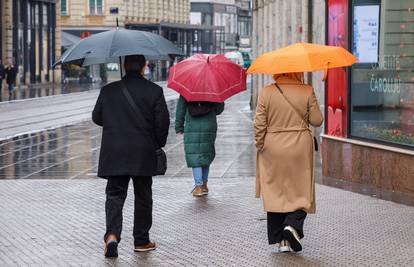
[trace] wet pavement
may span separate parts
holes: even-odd
[[[82,113],[87,120],[81,123],[20,136],[0,142],[0,179],[79,179],[90,178],[96,176],[97,163],[100,145],[101,129],[93,124],[90,120],[90,111]],[[254,176],[255,147],[252,141],[251,114],[245,101],[234,100],[226,105],[228,110],[237,110],[237,112],[227,112],[219,117],[219,123],[227,126],[219,129],[216,148],[217,156],[212,166],[211,177],[227,177]],[[191,171],[187,169],[183,161],[184,153],[182,146],[182,137],[176,135],[172,123],[169,136],[165,149],[170,159],[167,176],[174,177],[191,176]],[[166,95],[170,95],[168,102],[172,122],[174,118],[176,98],[167,91]],[[243,164],[234,164],[235,160],[234,155],[237,155],[238,162]]]
[[[18,137],[0,142],[0,201],[2,209],[0,216],[0,266],[211,266],[414,266],[414,233],[412,221],[414,217],[414,207],[407,206],[317,184],[317,213],[308,217],[305,227],[304,251],[297,254],[281,254],[276,252],[276,247],[267,245],[266,230],[266,217],[260,200],[254,198],[255,150],[253,139],[252,118],[248,102],[248,92],[237,96],[227,103],[225,112],[219,118],[219,129],[216,146],[217,156],[212,166],[209,185],[211,192],[209,196],[196,199],[189,193],[194,186],[190,170],[185,165],[182,137],[175,135],[172,124],[166,148],[169,169],[166,175],[154,178],[154,222],[150,237],[158,243],[158,250],[147,253],[134,253],[132,245],[133,193],[130,189],[125,206],[123,239],[119,246],[120,257],[114,260],[104,259],[103,254],[105,180],[96,178],[101,129],[88,121]],[[169,109],[174,110],[175,100],[170,100]],[[317,176],[319,181],[323,180],[318,166]]]
[[[0,141],[20,136],[25,134],[29,134],[43,131],[44,129],[53,128],[66,125],[71,125],[81,121],[90,120],[92,110],[100,90],[93,90],[85,92],[37,98],[4,102],[0,102]],[[157,83],[164,88],[164,93],[167,100],[172,100],[178,98],[178,94],[173,91],[166,88],[164,82]]]
[[[5,102],[19,100],[36,98],[48,96],[62,95],[67,94],[83,92],[89,91],[96,90],[102,87],[105,83],[79,83],[57,84],[49,83],[33,84],[26,86],[17,86],[11,96],[9,92],[5,81],[3,84],[3,88],[0,92],[0,102]]]

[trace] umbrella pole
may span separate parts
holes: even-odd
[[[122,65],[122,59],[123,58],[119,57],[119,62],[120,72],[121,80],[123,76]]]
[[[120,72],[121,80],[123,75],[122,70],[122,59],[123,58],[119,57],[119,62]],[[117,16],[116,18],[116,24],[118,30],[119,27],[119,21]]]

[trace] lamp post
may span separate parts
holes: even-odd
[[[119,29],[119,18],[118,20],[119,8],[117,7],[110,7],[110,14],[113,15],[117,15],[116,20],[116,28]],[[122,71],[122,59],[123,58],[119,57],[119,67],[121,79],[122,79],[123,74]]]

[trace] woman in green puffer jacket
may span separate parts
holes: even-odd
[[[193,196],[202,196],[208,194],[208,190],[207,183],[208,179],[209,167],[215,157],[215,142],[217,131],[217,121],[216,116],[222,113],[224,109],[224,103],[216,103],[212,105],[211,110],[208,114],[202,116],[196,117],[191,116],[188,110],[190,104],[181,95],[177,104],[175,126],[176,133],[180,134],[184,134],[184,147],[187,166],[192,168],[195,182],[195,187],[193,191]]]

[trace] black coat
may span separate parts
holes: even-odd
[[[6,80],[7,84],[15,84],[16,82],[17,70],[15,66],[11,67],[10,66],[6,68]]]
[[[102,88],[96,104],[92,114],[92,120],[98,125],[103,126],[103,130],[101,148],[99,160],[98,176],[104,178],[111,176],[129,175],[132,176],[151,176],[155,175],[156,161],[155,150],[160,147],[164,147],[166,143],[170,122],[168,109],[165,100],[162,88],[154,83],[147,80],[140,75],[128,74],[122,79],[146,121],[141,121],[135,116],[133,111],[123,93],[119,81],[107,85]],[[152,128],[151,130],[143,130],[137,125],[146,125]]]

